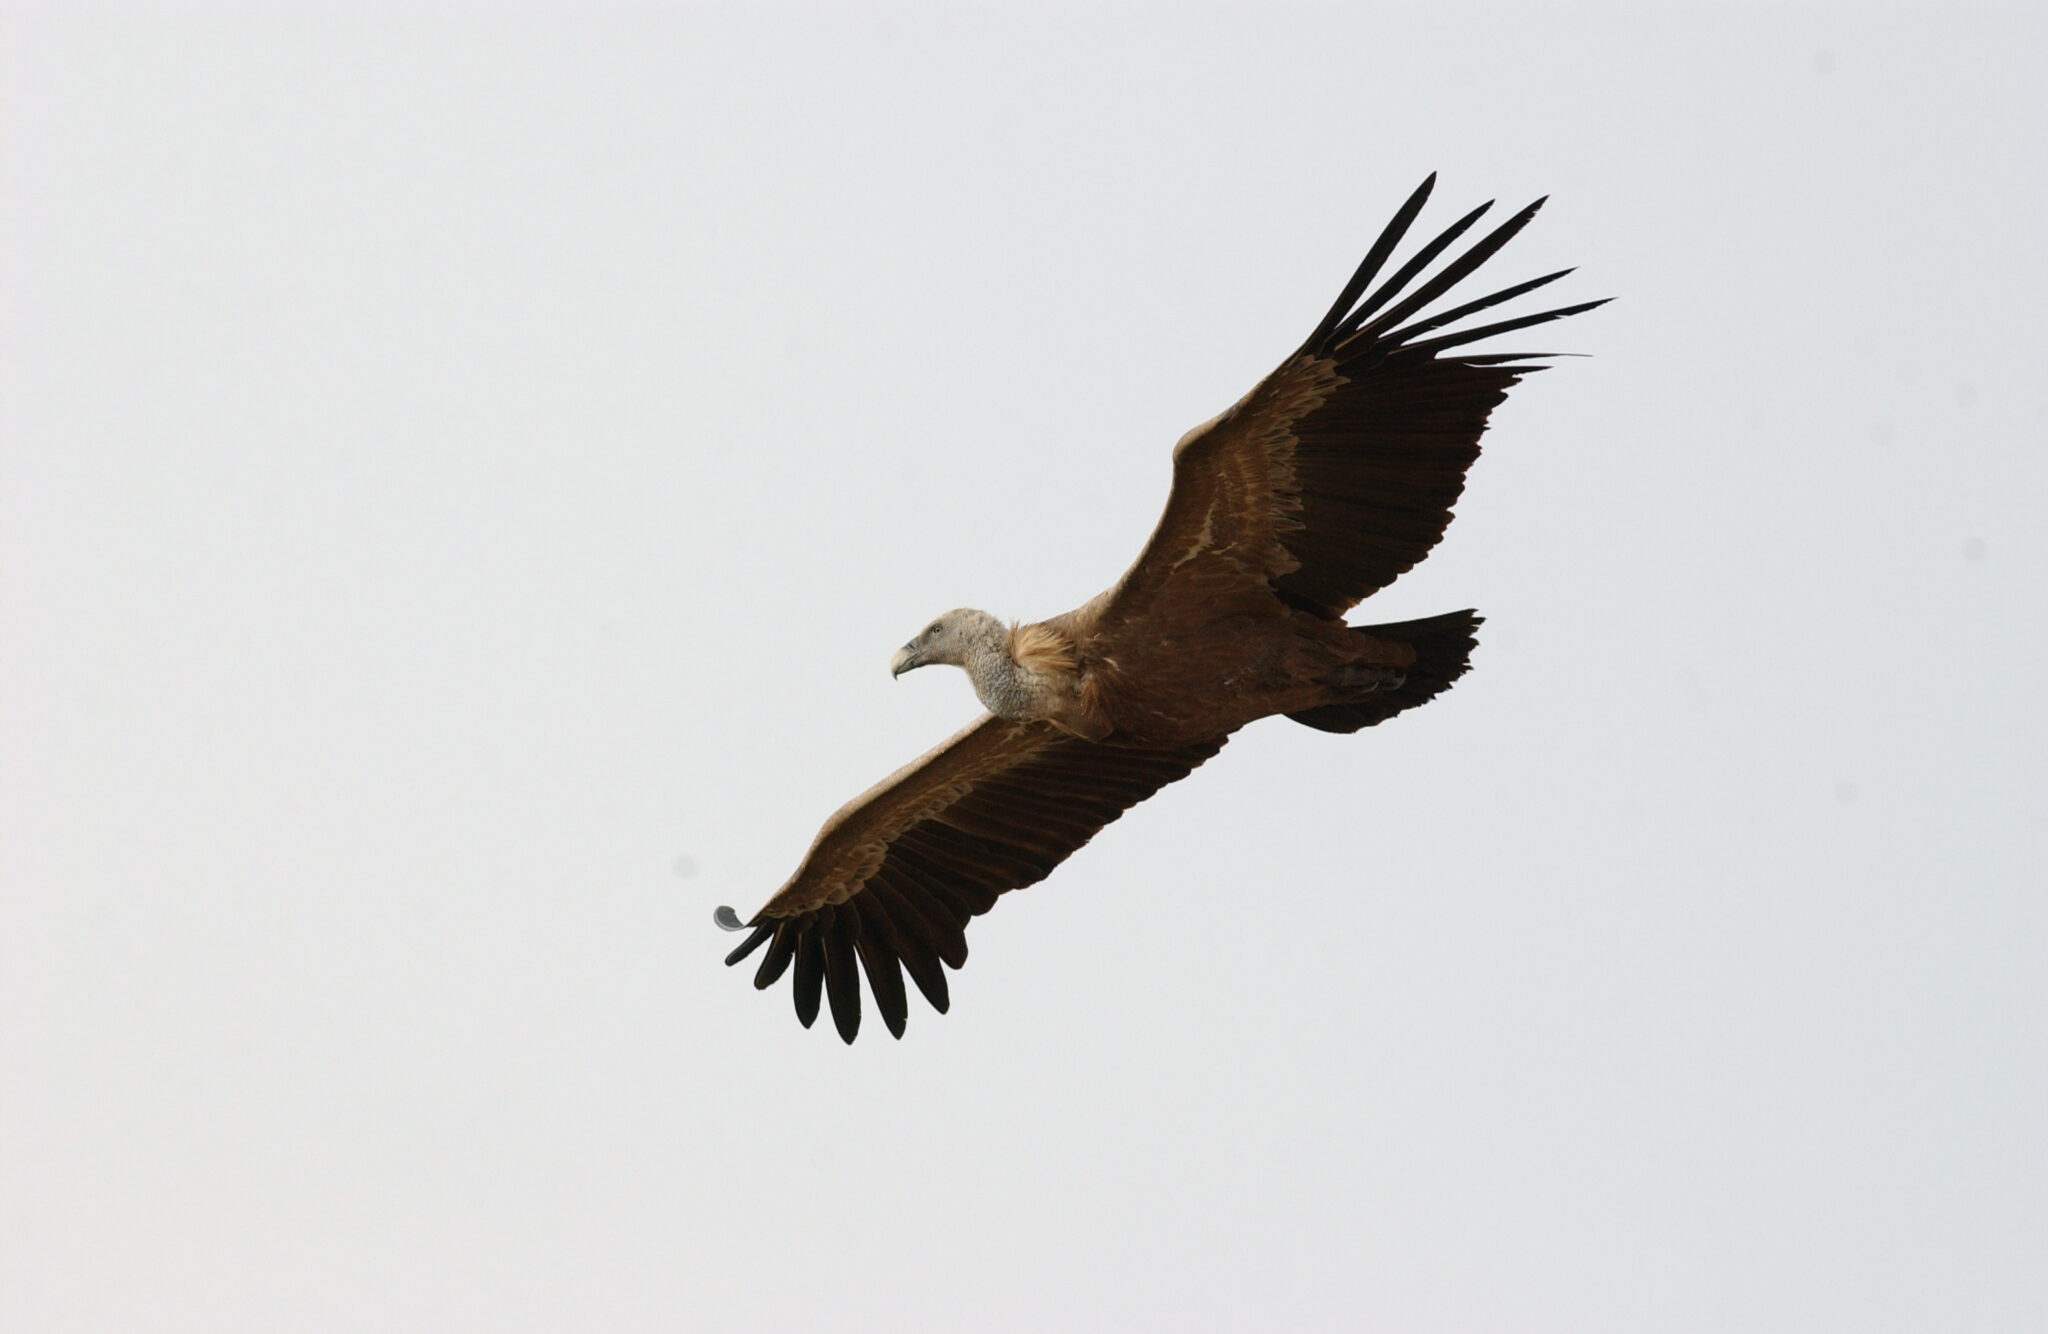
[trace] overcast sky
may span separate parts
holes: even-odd
[[[2042,10],[1637,12],[1351,5],[1321,10],[878,10],[22,15],[0,30],[0,1327],[25,1331],[1384,1329],[1410,1331],[2021,1331],[2048,1328],[2048,704],[2048,377],[2048,99]],[[1117,577],[1165,501],[1170,446],[1298,344],[1406,192],[1438,169],[1437,224],[1483,199],[1552,202],[1487,271],[1498,285],[1576,263],[1558,299],[1620,299],[1516,345],[1581,353],[1514,392],[1439,552],[1356,615],[1384,621],[1476,605],[1489,619],[1473,673],[1429,707],[1349,738],[1269,721],[973,927],[952,1010],[847,1046],[721,964],[712,906],[758,907],[834,807],[978,712],[957,673],[888,678],[887,655],[934,612],[964,603],[1027,619],[1069,608]]]

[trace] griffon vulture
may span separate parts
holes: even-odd
[[[1470,211],[1374,286],[1435,184],[1433,174],[1401,207],[1304,344],[1231,408],[1178,441],[1166,510],[1136,562],[1115,585],[1077,609],[1035,624],[1008,625],[980,609],[946,611],[894,653],[893,674],[937,663],[963,667],[987,713],[829,818],[795,873],[746,924],[724,906],[714,915],[723,928],[751,932],[725,962],[735,964],[766,945],[753,983],[764,990],[792,969],[796,1015],[811,1026],[826,995],[841,1038],[854,1040],[863,1010],[858,967],[891,1034],[901,1037],[907,1020],[905,973],[936,1010],[949,1008],[946,968],[960,969],[968,954],[963,928],[1006,892],[1036,883],[1124,811],[1213,757],[1237,728],[1275,714],[1323,731],[1352,733],[1431,700],[1465,673],[1479,617],[1469,610],[1393,624],[1346,626],[1343,613],[1421,561],[1443,535],[1492,408],[1549,353],[1455,353],[1472,342],[1590,310],[1598,300],[1451,330],[1449,326],[1565,276],[1553,272],[1432,314],[1425,311],[1518,233],[1544,201],[1519,212],[1424,281],[1416,281],[1489,207]]]

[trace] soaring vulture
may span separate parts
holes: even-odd
[[[860,971],[891,1034],[902,1036],[908,1012],[904,973],[938,1012],[950,1005],[945,966],[958,970],[968,957],[964,927],[1006,892],[1036,883],[1121,813],[1212,758],[1236,729],[1276,713],[1321,731],[1352,733],[1434,699],[1466,671],[1480,618],[1470,609],[1402,623],[1346,626],[1343,613],[1421,561],[1443,535],[1492,408],[1549,353],[1453,353],[1472,342],[1593,309],[1593,301],[1451,330],[1449,326],[1557,280],[1572,270],[1550,273],[1434,313],[1424,312],[1527,225],[1543,200],[1517,213],[1422,282],[1417,278],[1488,210],[1467,213],[1374,286],[1428,197],[1434,174],[1403,204],[1304,344],[1232,407],[1178,441],[1166,510],[1140,556],[1115,585],[1077,609],[1038,623],[1007,626],[984,610],[956,609],[939,616],[893,655],[893,674],[936,663],[963,667],[987,713],[828,818],[797,871],[747,923],[725,906],[714,915],[723,928],[751,932],[725,962],[735,964],[765,946],[753,983],[764,990],[792,970],[795,1012],[807,1028],[828,996],[838,1033],[851,1043],[861,1023]]]

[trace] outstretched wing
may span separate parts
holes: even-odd
[[[1436,332],[1571,273],[1554,272],[1428,316],[1423,310],[1480,266],[1531,219],[1543,200],[1524,209],[1417,286],[1415,279],[1491,206],[1469,212],[1366,294],[1424,204],[1436,179],[1432,174],[1393,217],[1331,309],[1300,349],[1230,410],[1186,435],[1175,448],[1173,485],[1166,511],[1142,555],[1102,606],[1104,628],[1143,617],[1167,599],[1191,598],[1207,603],[1257,590],[1332,619],[1418,563],[1442,537],[1491,411],[1521,376],[1544,367],[1535,354],[1442,355],[1467,343],[1593,309],[1598,300],[1443,333]]]
[[[752,933],[725,961],[734,965],[765,944],[754,985],[765,990],[793,966],[796,1015],[807,1028],[816,1018],[823,991],[842,1039],[852,1042],[861,1022],[861,996],[855,960],[865,972],[876,1004],[892,1034],[901,1037],[908,1017],[904,971],[938,1012],[950,1004],[942,963],[957,970],[966,962],[965,925],[1007,891],[1036,883],[1120,814],[1216,754],[1225,737],[1174,749],[1147,749],[1089,743],[1043,722],[1014,722],[987,715],[836,812],[822,829],[796,874],[747,924],[722,907],[719,924]]]

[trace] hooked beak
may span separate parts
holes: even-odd
[[[911,670],[925,664],[917,657],[914,645],[907,644],[895,651],[890,660],[890,669],[892,678],[899,677],[906,671]]]

